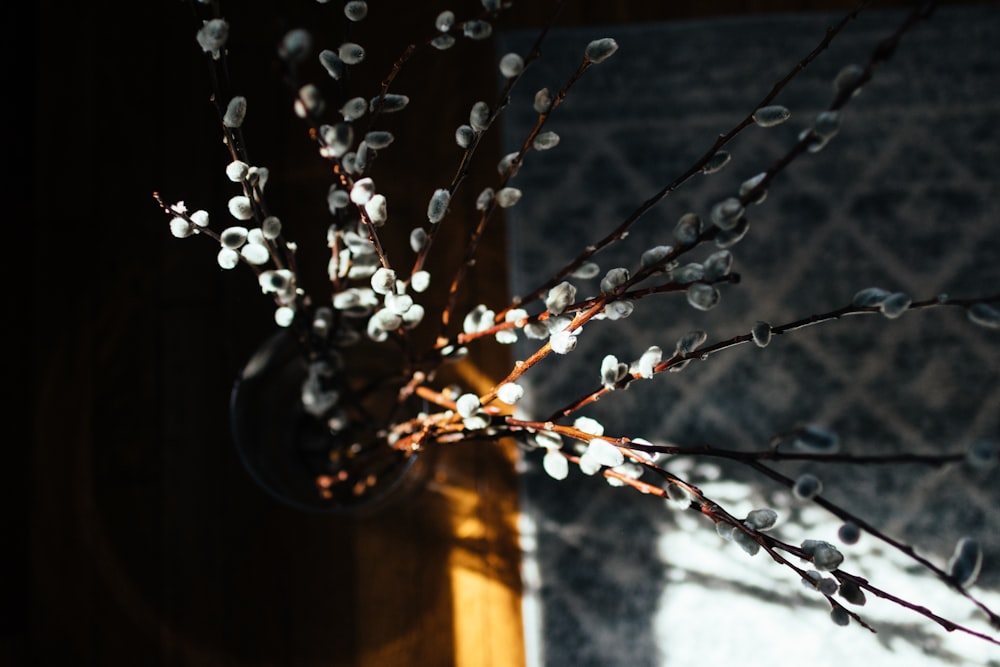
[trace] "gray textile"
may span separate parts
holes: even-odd
[[[765,203],[749,209],[750,233],[732,249],[742,284],[723,286],[720,306],[706,314],[692,309],[678,293],[642,299],[628,320],[586,325],[573,354],[546,360],[529,375],[532,416],[542,417],[599,383],[599,367],[605,353],[630,362],[655,343],[669,355],[678,337],[696,328],[709,332],[709,342],[746,332],[757,319],[779,324],[846,305],[858,289],[875,285],[923,299],[940,293],[969,296],[1000,292],[1000,10],[943,9],[913,33],[843,114],[840,134],[820,153],[803,157],[777,179]],[[547,126],[562,137],[558,148],[529,155],[514,183],[526,194],[509,213],[513,293],[522,295],[572,258],[576,249],[601,237],[708,148],[717,134],[736,124],[787,70],[819,41],[832,15],[794,15],[658,25],[554,30],[503,118],[506,150],[515,150],[536,119],[529,100],[540,86],[558,89],[577,64],[587,41],[612,35],[622,47],[612,59],[588,71]],[[795,642],[839,642],[848,656],[886,661],[901,646],[928,656],[964,655],[946,634],[918,615],[877,626],[879,636],[830,624],[822,598],[803,590],[793,573],[716,538],[710,522],[677,516],[658,501],[574,471],[559,484],[542,473],[539,453],[526,456],[522,507],[537,532],[529,557],[537,566],[540,621],[529,619],[542,644],[532,656],[548,665],[675,665],[685,660],[684,639],[723,620],[721,590],[760,600],[757,613],[765,627],[775,605],[800,608],[791,627],[770,628],[767,652],[736,642],[737,632],[715,626],[710,655],[744,664],[792,664]],[[777,337],[765,350],[743,345],[608,397],[580,413],[601,420],[609,434],[745,449],[763,449],[772,435],[811,421],[838,431],[847,452],[958,451],[977,438],[1000,438],[1000,333],[970,324],[959,308],[913,312],[891,321],[878,315],[850,318]],[[960,464],[943,469],[785,466],[780,468],[792,477],[807,469],[822,477],[828,497],[912,544],[938,564],[945,563],[958,536],[973,533],[987,552],[979,590],[995,591],[1000,583],[999,472],[981,473]],[[709,207],[779,157],[831,98],[833,76],[845,64],[865,61],[875,44],[898,24],[902,13],[874,11],[855,23],[775,100],[793,110],[791,121],[772,129],[748,128],[729,145],[734,161],[717,176],[697,177],[638,221],[625,241],[595,257],[603,271],[620,265],[634,271],[642,250],[671,242],[674,223],[688,210],[707,218]],[[783,516],[778,535],[795,543],[810,509],[754,473],[727,465],[699,466],[684,460],[666,466],[709,488],[714,475],[748,485],[751,506],[775,506]],[[664,536],[687,530],[738,567],[765,570],[776,583],[772,590],[744,583],[734,571],[707,577],[663,557]],[[696,605],[668,628],[657,627],[657,610],[685,585],[700,587]],[[504,33],[499,49],[525,53],[534,33]],[[867,535],[857,548],[845,547],[847,570],[877,543]],[[599,278],[574,281],[583,297],[597,292]],[[967,604],[959,621],[987,628]],[[521,340],[518,359],[538,347]],[[801,536],[835,541],[835,535],[805,533]],[[700,248],[684,261],[696,261],[709,254]],[[931,577],[923,578],[923,587],[944,587]]]

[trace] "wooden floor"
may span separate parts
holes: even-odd
[[[56,3],[11,8],[8,25],[34,40],[10,54],[9,104],[18,104],[8,163],[14,166],[3,229],[9,250],[7,331],[21,332],[6,354],[4,402],[24,435],[6,437],[7,533],[20,548],[4,549],[0,665],[522,665],[517,535],[517,501],[513,451],[498,447],[468,447],[440,453],[425,486],[378,514],[357,519],[305,514],[279,506],[250,481],[232,448],[227,423],[228,392],[240,365],[272,328],[270,310],[248,275],[221,273],[203,239],[173,240],[149,193],[218,209],[232,187],[221,178],[224,158],[206,96],[205,70],[194,45],[191,18],[181,3]],[[313,157],[271,64],[271,43],[284,26],[260,20],[254,32],[233,33],[245,54],[234,62],[234,78],[251,100],[247,126],[252,153],[272,169],[272,207],[284,216],[304,247],[326,230],[323,194],[329,177]],[[449,59],[418,58],[399,82],[400,91],[424,87],[427,102],[393,120],[396,132],[442,137],[440,146],[393,147],[379,166],[382,182],[406,181],[408,194],[391,201],[395,219],[422,219],[428,193],[452,175],[432,169],[454,158],[451,133],[465,118],[468,106],[444,104],[461,89],[461,100],[492,99],[493,49],[487,41]],[[668,2],[587,0],[568,3],[556,23],[596,25],[735,13],[849,7],[853,2]],[[370,56],[359,76],[387,71],[397,47],[430,21],[442,3],[370,3],[381,35],[364,42]],[[505,276],[503,229],[492,229],[469,290],[502,302]],[[480,355],[457,370],[463,382],[488,384],[510,360]],[[541,25],[549,3],[526,2],[502,23],[507,26]],[[486,183],[500,154],[496,140],[486,146],[473,182]],[[468,208],[478,188],[469,187],[453,208]],[[288,12],[316,13],[315,2],[301,2]],[[304,248],[301,262],[325,262]],[[405,252],[399,242],[389,246],[390,256]],[[457,235],[441,251],[460,249]],[[374,5],[395,5],[381,17]],[[230,13],[235,26],[248,17]]]

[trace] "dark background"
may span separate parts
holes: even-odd
[[[252,350],[272,330],[271,309],[248,276],[218,271],[210,243],[173,239],[150,193],[217,211],[230,195],[203,58],[193,38],[196,27],[187,5],[179,2],[5,3],[4,108],[6,286],[4,404],[9,414],[3,467],[6,496],[0,623],[0,664],[365,664],[392,644],[394,664],[451,664],[453,660],[446,556],[454,541],[446,504],[424,492],[373,522],[299,514],[278,505],[252,484],[231,447],[226,416],[231,381]],[[254,158],[271,169],[270,200],[275,210],[286,211],[289,234],[305,248],[326,229],[323,195],[330,178],[312,152],[273,61],[273,44],[290,26],[320,26],[316,15],[339,15],[339,9],[310,3],[232,3],[234,82],[251,101],[246,129]],[[393,216],[420,219],[429,192],[445,178],[430,168],[443,150],[452,157],[451,133],[469,107],[445,103],[459,89],[463,100],[492,99],[495,54],[488,43],[464,44],[439,58],[420,57],[400,81],[400,90],[427,89],[424,99],[387,128],[428,138],[394,146],[378,178],[412,180],[411,196],[392,200]],[[604,24],[728,14],[851,7],[851,2],[811,2],[607,3],[590,0],[567,5],[558,24]],[[425,33],[444,3],[385,3],[381,17],[373,4],[369,24],[360,28],[370,57],[357,76],[381,77],[408,39]],[[501,468],[498,480],[483,493],[515,497],[510,462],[477,452],[464,471],[487,478],[491,462]],[[497,229],[481,266],[494,280],[473,290],[503,289],[503,231]],[[516,590],[516,548],[510,533],[498,532],[499,571]],[[549,9],[517,7],[497,27],[541,25]],[[478,162],[489,170],[500,154],[495,136]]]

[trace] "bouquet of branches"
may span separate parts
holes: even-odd
[[[737,136],[786,124],[794,112],[780,103],[782,91],[815,61],[862,10],[855,10],[830,26],[811,52],[797,55],[786,74],[731,127],[722,129],[693,162],[608,228],[573,233],[585,239],[570,262],[548,269],[548,278],[507,302],[483,302],[473,280],[486,231],[525,196],[545,196],[517,177],[525,161],[544,160],[549,149],[568,150],[550,123],[589,70],[616,56],[617,40],[601,37],[582,45],[578,64],[558,87],[526,91],[537,121],[495,168],[494,181],[470,193],[470,166],[512,99],[524,72],[540,57],[549,27],[542,28],[531,49],[498,58],[499,90],[491,99],[463,99],[461,93],[433,103],[467,109],[468,117],[433,157],[413,169],[438,169],[441,185],[425,194],[426,210],[397,215],[393,205],[408,183],[381,179],[379,165],[393,156],[394,143],[421,140],[419,129],[404,124],[420,89],[397,89],[397,78],[420,58],[450,58],[466,44],[489,39],[512,2],[491,0],[428,17],[410,45],[382,45],[366,2],[327,3],[329,29],[292,28],[276,35],[274,60],[289,90],[287,105],[314,146],[315,169],[329,178],[324,193],[330,219],[298,241],[328,248],[323,267],[307,263],[289,234],[295,210],[278,210],[268,202],[268,168],[251,160],[244,125],[255,105],[230,84],[230,25],[218,1],[189,3],[198,23],[192,32],[208,63],[215,109],[229,158],[222,168],[233,187],[225,207],[155,195],[175,237],[208,239],[219,268],[253,273],[265,298],[273,300],[277,335],[251,360],[239,381],[233,404],[235,438],[264,448],[279,442],[304,485],[305,506],[347,510],[392,490],[421,457],[439,447],[512,439],[557,482],[578,473],[640,492],[702,517],[703,524],[750,555],[764,553],[827,602],[833,623],[871,628],[859,608],[874,595],[946,628],[1000,644],[991,631],[973,629],[896,595],[853,570],[842,549],[866,534],[905,556],[978,608],[994,628],[1000,619],[973,591],[984,554],[974,535],[959,539],[949,563],[936,563],[873,523],[827,498],[818,474],[787,475],[776,465],[784,461],[877,466],[962,464],[986,469],[997,462],[997,443],[985,437],[957,450],[934,454],[865,454],[844,450],[838,433],[816,422],[783,429],[761,449],[679,445],[663,433],[615,434],[584,412],[598,401],[625,401],[630,386],[665,381],[668,375],[721,354],[749,353],[803,329],[853,317],[903,319],[963,316],[971,327],[1000,328],[999,293],[915,295],[881,286],[859,285],[849,303],[786,321],[757,321],[722,339],[696,328],[668,345],[654,339],[633,360],[608,354],[579,383],[576,398],[540,415],[528,412],[546,397],[532,396],[531,375],[543,367],[556,374],[591,328],[610,328],[657,299],[670,303],[675,319],[720,307],[726,292],[740,289],[736,258],[756,209],[766,210],[768,192],[792,166],[840,140],[841,122],[858,93],[891,62],[893,54],[932,13],[933,2],[914,10],[866,56],[842,66],[830,84],[830,97],[774,161],[761,165],[728,194],[676,215],[656,246],[636,248],[630,265],[600,265],[602,250],[624,244],[637,221],[691,181],[723,172],[732,161],[729,146]],[[819,539],[788,542],[774,530],[779,514],[768,506],[737,514],[692,481],[674,462],[682,458],[724,460],[753,471],[840,520],[839,544]],[[457,385],[447,367],[493,345],[508,359],[514,344],[528,351],[485,387]],[[353,75],[368,56],[365,38],[397,55],[389,71],[373,82]],[[268,470],[256,469],[263,484],[284,495]]]

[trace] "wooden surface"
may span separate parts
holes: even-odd
[[[15,178],[7,178],[8,332],[19,332],[5,359],[5,404],[30,435],[7,439],[5,532],[22,548],[5,549],[0,665],[516,665],[522,663],[513,453],[501,447],[473,446],[441,453],[425,486],[377,514],[355,519],[302,514],[275,503],[248,479],[231,445],[227,421],[228,391],[243,361],[272,328],[270,309],[248,276],[218,271],[210,244],[172,239],[149,194],[157,188],[169,199],[219,209],[231,191],[220,170],[225,161],[207,98],[206,71],[193,43],[191,19],[181,3],[49,3],[5,9],[7,24],[26,37],[30,46],[7,45],[17,125],[8,145]],[[329,177],[314,158],[271,64],[270,43],[281,27],[264,21],[244,39],[234,75],[251,100],[247,128],[253,157],[272,169],[271,205],[288,215],[291,235],[305,246],[326,229],[322,197]],[[409,196],[392,200],[393,218],[421,220],[428,193],[451,175],[429,168],[455,159],[450,132],[465,119],[468,105],[416,104],[388,129],[444,139],[442,144],[399,142],[379,165],[379,179],[407,180]],[[427,102],[449,99],[461,87],[463,100],[492,99],[493,55],[489,42],[466,48],[460,58],[418,59],[399,82],[399,91],[427,85]],[[852,3],[779,2],[659,3],[634,1],[569,3],[559,22],[600,24],[746,11],[801,9]],[[505,282],[502,228],[494,227],[470,290],[501,299]],[[427,25],[437,11],[421,3],[397,3],[379,40],[402,45],[414,25]],[[456,371],[468,382],[489,382],[508,360],[480,357]],[[463,199],[474,198],[500,155],[495,140],[486,147]],[[533,6],[513,12],[506,25],[536,25],[547,12]],[[370,71],[387,71],[388,62],[368,40]]]

